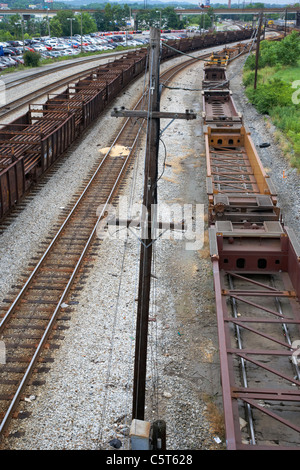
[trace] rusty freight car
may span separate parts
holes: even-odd
[[[80,135],[101,113],[104,109],[117,95],[125,87],[140,74],[144,72],[147,66],[147,48],[142,48],[138,50],[129,52],[119,59],[97,68],[83,79],[69,85],[64,92],[59,95],[51,95],[44,105],[31,105],[27,113],[8,125],[2,125],[0,131],[1,136],[0,143],[0,219],[3,219],[20,200],[32,185],[66,150]],[[219,43],[228,43],[250,38],[252,33],[249,29],[222,34],[200,36],[193,39],[168,41],[171,48],[163,48],[161,52],[161,60],[166,60],[178,55],[180,51],[186,52],[192,50],[200,49]]]
[[[300,351],[299,346],[300,328],[300,245],[293,231],[284,225],[278,204],[276,190],[264,169],[242,116],[237,112],[229,86],[218,89],[218,76],[224,86],[224,75],[219,75],[219,64],[206,65],[203,83],[203,119],[206,151],[210,254],[213,269],[219,341],[220,364],[227,446],[229,450],[256,450],[299,449],[300,443]],[[216,68],[213,83],[209,80]]]

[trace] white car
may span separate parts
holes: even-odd
[[[56,44],[53,48],[53,50],[60,51],[64,50],[68,47],[66,45],[62,44]]]
[[[36,52],[43,52],[47,50],[47,48],[43,45],[34,45],[33,48]]]
[[[69,55],[73,55],[72,50],[70,49],[66,49],[62,51],[61,50],[61,55],[65,56]]]
[[[49,46],[53,48],[58,44],[57,41],[55,41],[49,40],[51,41],[47,41],[46,40],[45,45]]]
[[[61,52],[59,51],[53,51],[53,49],[50,53],[50,56],[53,57],[61,57]]]

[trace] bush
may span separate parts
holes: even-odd
[[[298,106],[291,105],[286,107],[278,106],[274,107],[271,112],[271,116],[275,126],[286,132],[292,132],[300,136],[300,107]]]
[[[259,69],[257,89],[253,90],[255,63],[255,54],[250,55],[245,62],[243,77],[243,83],[246,88],[246,94],[249,100],[261,114],[269,114],[273,123],[283,134],[288,144],[287,151],[291,164],[300,170],[300,105],[293,102],[292,97],[294,90],[291,83],[299,76],[300,37],[298,33],[294,32],[279,42],[262,41],[259,60]],[[274,78],[275,74],[281,71],[280,78]]]
[[[34,67],[36,67],[40,65],[40,63],[41,57],[39,53],[31,51],[26,51],[23,56],[25,66]]]
[[[293,32],[282,40],[277,42],[277,41],[272,42],[267,40],[262,41],[260,45],[260,52],[259,57],[258,68],[263,68],[267,66],[272,66],[292,65],[296,63],[299,57],[300,51],[300,37],[298,32]],[[255,70],[255,53],[250,55],[249,55],[245,63],[245,70]]]
[[[265,114],[269,114],[272,109],[277,106],[283,107],[284,106],[288,106],[291,102],[292,89],[291,89],[290,85],[278,79],[273,79],[265,84],[261,84],[255,91],[252,87],[245,91],[248,97],[252,104],[254,104],[257,109],[259,113]]]
[[[252,71],[245,73],[243,77],[243,85],[246,87],[252,86],[254,85],[255,71]],[[260,82],[260,74],[257,74],[257,78]]]

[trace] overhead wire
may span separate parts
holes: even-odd
[[[126,251],[128,246],[128,240],[126,238],[121,263],[121,272],[118,289],[117,300],[113,321],[113,325],[111,337],[111,345],[105,382],[104,386],[105,390],[102,412],[99,429],[98,438],[98,442],[101,448],[101,442],[103,434],[103,423],[106,416],[107,408],[107,397],[108,385],[111,374],[112,356],[113,356],[115,335],[120,301],[121,286],[123,281],[123,275]],[[159,416],[158,401],[159,380],[158,371],[158,354],[157,350],[158,346],[158,331],[157,322],[155,322],[155,340],[151,345],[153,359],[152,360],[151,367],[153,371],[153,395],[155,403],[156,414]],[[149,118],[152,111],[150,104],[150,92],[148,97],[147,124],[147,135],[149,135],[148,142],[152,139],[150,134],[151,130],[149,126],[150,120]],[[153,185],[156,185],[163,175],[165,168],[166,157],[167,153],[165,144],[160,137],[160,140],[164,146],[165,153],[162,172]],[[134,292],[136,294],[138,278],[138,270],[139,260],[137,255],[136,264],[136,268],[134,288]],[[156,319],[156,290],[154,284],[152,302],[152,310],[155,314]],[[125,418],[128,414],[128,399],[129,387],[127,386],[125,405]],[[192,56],[163,43],[163,45],[175,50],[179,53],[196,59],[196,57]],[[135,302],[134,300],[132,311],[131,327],[133,332],[134,320]],[[132,346],[130,349],[130,357],[128,361],[128,368],[127,375],[129,379],[130,374],[131,356]],[[152,83],[151,80],[153,70],[149,70],[149,90],[151,90]],[[154,248],[153,259],[153,268],[155,273],[156,261],[156,254]],[[132,185],[131,202],[132,202],[135,183]],[[145,92],[145,86],[147,66],[145,69],[144,88],[144,92]],[[144,177],[144,182],[148,176],[145,172]],[[136,181],[137,165],[134,178]],[[190,91],[199,91],[196,89],[190,89]],[[165,88],[173,88],[164,85]],[[153,353],[153,344],[154,344],[155,349]],[[253,43],[249,52],[249,54],[253,46]],[[147,93],[143,93],[145,98]],[[151,64],[153,64],[153,60],[151,60]]]
[[[207,86],[206,90],[207,89],[210,89],[222,87],[235,77],[239,72],[241,67],[242,68],[243,67],[248,57],[252,51],[257,35],[258,31],[259,30],[255,29],[254,30],[250,39],[251,42],[252,40],[251,46],[248,52],[244,61],[241,65],[238,71],[233,74],[232,76],[220,83],[216,85]],[[173,89],[181,89],[185,91],[202,91],[202,89],[191,89],[183,87],[170,87],[163,84],[162,86],[166,88]],[[197,58],[194,56],[192,56],[176,49],[164,43],[163,44],[163,45],[172,49],[184,55],[194,58]],[[230,59],[227,61],[231,61],[235,59],[244,53],[242,50],[238,55]],[[201,60],[200,57],[199,60]]]
[[[102,410],[98,434],[98,447],[101,448],[101,444],[103,437],[103,423],[106,418],[107,408],[108,385],[110,378],[115,336],[120,300],[121,286],[123,281],[123,277],[125,258],[128,245],[128,238],[125,238],[124,246],[120,269],[121,273],[119,281],[117,299],[113,321],[113,326],[111,335],[110,350],[104,386],[104,394]],[[137,252],[136,263],[136,267],[134,287],[134,292],[132,304],[131,321],[131,346],[129,349],[129,353],[127,375],[127,383],[125,403],[125,427],[128,414],[128,401],[130,369],[132,364],[132,347],[133,339],[132,334],[134,327],[135,298],[137,289],[139,257]],[[136,159],[132,182],[131,189],[128,218],[130,218],[130,213],[132,209],[132,203],[134,195],[134,191],[136,184],[138,168],[138,159]],[[147,67],[145,67],[144,83],[143,88],[143,101],[146,95],[146,81]],[[140,129],[143,125],[143,122],[140,123]]]

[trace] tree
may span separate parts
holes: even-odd
[[[23,56],[24,60],[24,64],[27,66],[34,67],[36,67],[40,65],[40,61],[41,57],[39,53],[30,51],[26,51]]]
[[[201,29],[207,29],[211,27],[212,25],[212,20],[210,16],[207,14],[205,13],[202,15],[197,16],[195,20],[194,21],[198,24]]]
[[[96,25],[98,31],[116,31],[121,28],[125,28],[126,24],[126,19],[129,18],[129,8],[127,4],[123,6],[117,5],[113,5],[113,6],[109,3],[107,3],[104,8],[104,12],[99,11],[94,13]]]
[[[56,18],[57,20],[60,24],[62,33],[61,32],[60,36],[70,36],[71,34],[71,27],[70,22],[72,21],[72,35],[75,34],[79,34],[80,32],[80,18],[79,21],[77,16],[75,17],[74,13],[70,10],[62,10],[57,12]],[[50,23],[50,27],[51,35],[52,35],[51,25],[52,19]],[[67,18],[69,18],[73,19],[71,21]]]
[[[86,12],[83,12],[81,13],[82,17],[82,26],[83,34],[88,34],[97,31],[97,25],[95,20],[90,14]]]
[[[50,20],[50,32],[51,36],[56,37],[60,37],[63,35],[63,31],[61,23],[57,17],[55,17]]]
[[[104,13],[100,11],[99,12],[95,12],[95,15],[94,13],[97,29],[99,31],[105,31],[107,30],[106,25],[106,18],[105,13]]]
[[[173,7],[167,7],[162,10],[162,26],[166,29],[181,29],[182,27],[182,20],[180,20],[179,16],[175,11]]]
[[[138,12],[137,16],[138,28],[143,28],[148,29],[152,26],[153,27],[159,27],[160,19],[160,15],[157,9],[150,9],[148,10],[142,10]],[[161,10],[161,25],[162,29],[181,29],[184,23],[180,20],[179,15],[177,15],[173,7],[167,7]]]

